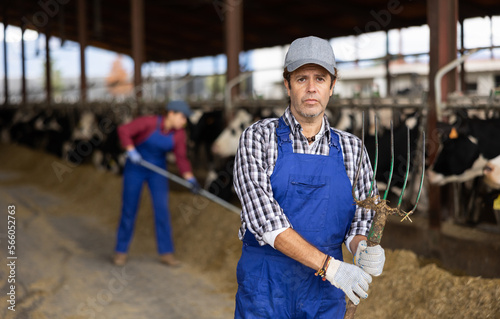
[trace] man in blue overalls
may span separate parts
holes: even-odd
[[[155,227],[157,242],[157,247],[161,262],[170,266],[176,266],[180,264],[173,254],[174,250],[168,205],[168,182],[165,177],[140,165],[142,159],[161,168],[166,170],[166,152],[174,152],[176,163],[182,176],[191,183],[194,193],[198,190],[199,186],[192,172],[190,163],[187,157],[185,126],[191,111],[188,105],[183,101],[170,101],[166,108],[167,113],[163,116],[145,116],[137,118],[131,122],[120,126],[118,132],[122,146],[127,150],[127,159],[123,176],[123,196],[122,212],[117,234],[117,242],[113,259],[114,264],[120,266],[125,264],[129,247],[131,241],[143,184],[147,182],[150,190],[153,203]]]
[[[247,128],[241,136],[234,169],[234,186],[242,204],[241,225],[239,236],[243,243],[242,254],[237,267],[238,290],[236,297],[235,318],[343,318],[345,311],[345,295],[358,305],[360,298],[366,298],[372,275],[381,275],[385,259],[384,250],[379,246],[367,248],[366,237],[375,212],[356,207],[352,195],[352,183],[360,155],[361,141],[352,134],[331,128],[324,112],[337,79],[334,53],[328,41],[313,36],[294,40],[287,53],[284,66],[284,83],[290,98],[289,106],[279,119],[264,119]],[[370,183],[373,173],[366,152],[361,167],[360,178],[355,190],[357,198],[363,199],[370,195]],[[355,265],[343,262],[341,246],[343,242],[355,257]]]

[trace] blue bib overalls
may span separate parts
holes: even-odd
[[[305,239],[320,250],[338,260],[343,260],[341,245],[354,217],[355,207],[351,190],[351,183],[346,172],[338,135],[331,130],[330,150],[328,156],[294,153],[289,128],[281,117],[276,131],[278,142],[278,156],[274,170],[270,178],[274,196],[289,220],[293,228]],[[242,253],[237,269],[238,291],[236,297],[236,305],[235,318],[343,318],[345,311],[345,296],[343,292],[315,275],[315,271],[288,257],[268,245],[260,246],[253,235],[247,229],[243,241]]]
[[[143,184],[146,180],[150,190],[153,203],[155,226],[158,252],[161,254],[173,252],[173,245],[168,204],[168,183],[167,179],[159,174],[139,165],[133,164],[128,158],[124,169],[123,184],[123,200],[122,213],[117,235],[117,239],[116,252],[127,253],[132,237],[134,225],[136,219],[141,192]],[[161,134],[161,117],[159,117],[157,129],[143,142],[135,147],[144,160],[164,169],[166,168],[166,153],[173,150],[174,145],[173,132],[167,135]]]

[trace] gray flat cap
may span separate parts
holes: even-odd
[[[335,74],[334,68],[336,64],[333,49],[328,41],[314,36],[308,36],[310,37],[299,38],[293,41],[290,46],[286,55],[284,66],[289,72],[293,72],[300,67],[306,64],[316,64],[321,66],[327,70],[330,74]]]

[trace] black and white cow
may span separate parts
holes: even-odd
[[[104,136],[98,127],[98,122],[95,113],[89,110],[85,110],[79,114],[78,121],[75,127],[73,128],[70,140],[65,145],[65,159],[72,163],[77,165],[87,163],[92,163],[92,156],[97,147],[102,141]]]
[[[415,188],[415,183],[419,183],[418,175],[421,162],[417,154],[422,154],[419,145],[421,134],[420,130],[421,116],[420,112],[413,112],[408,114],[399,114],[398,119],[393,125],[394,151],[394,158],[393,173],[390,186],[391,196],[399,197],[403,187],[407,169],[408,147],[408,132],[410,143],[410,161],[409,176],[407,182],[405,193],[405,197],[413,201],[416,194],[412,192]],[[379,120],[378,127],[378,158],[376,179],[380,194],[386,189],[389,180],[391,169],[391,138],[390,125],[392,118],[392,112],[384,114],[376,114]],[[368,124],[368,133],[365,139],[365,146],[369,155],[372,166],[375,169],[375,152],[376,150],[374,124],[374,119],[372,116]],[[415,167],[415,163],[420,164]]]
[[[63,155],[63,144],[69,139],[71,131],[71,123],[64,110],[53,109],[44,110],[42,116],[38,118],[34,125],[37,132],[41,137],[41,141],[39,141],[38,149],[43,150],[51,154],[61,158]]]
[[[59,106],[52,108],[28,108],[4,109],[0,112],[1,117],[0,122],[1,133],[3,142],[21,144],[31,148],[47,152],[75,164],[92,163],[99,168],[103,168],[120,174],[124,164],[124,155],[119,143],[116,128],[122,122],[127,119],[127,114],[118,114],[113,110],[96,112],[89,110],[82,111],[73,106],[65,107]]]
[[[439,128],[441,135],[441,143],[436,160],[427,171],[427,176],[430,183],[440,185],[454,183],[454,201],[459,204],[455,209],[454,214],[464,222],[475,224],[484,220],[493,219],[492,205],[493,199],[497,197],[500,192],[499,176],[500,136],[500,119],[496,118],[486,119],[470,118],[462,113],[453,125],[440,123]]]
[[[190,121],[188,123],[190,146],[194,153],[193,158],[198,159],[193,163],[196,167],[201,163],[208,163],[208,167],[204,167],[209,169],[214,160],[211,148],[213,143],[225,128],[225,118],[222,110],[212,110],[203,112],[197,111],[190,117]]]
[[[246,110],[240,109],[235,114],[233,118],[226,128],[220,133],[214,141],[211,150],[212,154],[221,158],[234,157],[236,153],[238,147],[239,139],[243,131],[250,125],[255,122],[255,116],[250,113]]]
[[[124,151],[121,147],[117,132],[117,127],[122,123],[128,119],[120,114],[116,114],[111,110],[97,113],[87,110],[81,113],[79,117],[78,123],[71,133],[71,140],[67,143],[66,150],[66,159],[74,164],[78,165],[84,163],[93,164],[96,168],[110,171],[117,174],[122,174],[125,161],[125,156]]]
[[[7,142],[21,144],[31,148],[48,152],[56,156],[61,157],[63,153],[63,145],[65,141],[69,139],[70,132],[68,119],[61,115],[59,110],[45,109],[39,109],[30,108],[28,109],[18,108],[12,118],[8,126],[4,127],[2,134],[2,141]]]
[[[97,116],[98,126],[100,132],[103,138],[96,146],[93,157],[93,162],[95,166],[101,169],[107,170],[117,174],[122,174],[126,160],[126,155],[119,139],[117,128],[120,125],[133,120],[129,113],[111,110],[106,112]]]
[[[488,161],[484,167],[483,171],[484,177],[484,181],[487,185],[493,189],[500,189],[500,155]]]
[[[452,125],[440,124],[440,128],[442,139],[439,153],[435,161],[428,171],[428,175],[429,181],[433,184],[443,185],[452,182],[464,182],[483,175],[486,163],[500,155],[500,119],[482,119],[462,117]]]
[[[0,131],[1,141],[4,143],[9,143],[11,139],[10,138],[10,128],[13,122],[13,119],[15,115],[18,110],[15,108],[9,107],[7,108],[3,107],[5,108],[0,108]]]
[[[35,123],[40,116],[39,112],[31,108],[32,109],[24,110],[18,109],[12,118],[12,122],[8,128],[9,133],[7,137],[7,142],[10,142],[24,145],[33,148],[37,145],[37,139],[40,137],[36,134],[35,127]]]
[[[326,109],[325,113],[329,120],[330,125],[335,128],[344,131],[351,133],[358,136],[361,134],[362,124],[362,113],[360,110],[354,109],[350,107],[346,107],[342,108],[338,108]]]
[[[214,169],[209,171],[204,187],[214,194],[226,200],[230,200],[233,196],[233,172],[234,160],[237,150],[240,137],[244,130],[253,123],[261,119],[272,117],[279,117],[284,111],[280,109],[271,110],[269,109],[260,109],[250,112],[244,109],[237,110],[229,124],[221,133],[214,142],[212,146],[212,153],[219,163]]]

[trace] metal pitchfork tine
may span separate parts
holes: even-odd
[[[356,196],[355,191],[359,176],[363,158],[364,150],[364,111],[362,117],[362,142],[358,164],[352,188],[352,195],[356,204],[360,207],[376,211],[367,238],[367,245],[371,247],[380,244],[387,217],[389,215],[397,214],[404,217],[401,222],[407,218],[411,221],[409,216],[415,212],[421,193],[423,185],[425,170],[425,131],[422,131],[422,172],[420,180],[419,190],[417,196],[414,207],[408,212],[403,211],[400,207],[407,184],[409,174],[410,162],[410,131],[407,127],[407,155],[406,172],[404,180],[404,184],[399,197],[398,203],[396,208],[389,207],[387,198],[393,174],[394,162],[394,142],[393,125],[392,120],[390,129],[391,135],[391,159],[390,174],[388,180],[387,188],[381,200],[379,195],[374,196],[372,193],[376,184],[376,175],[378,163],[378,124],[376,115],[375,117],[375,160],[373,172],[373,176],[368,197],[363,200],[359,200]],[[349,300],[346,308],[345,319],[353,319],[356,311],[356,306]]]

